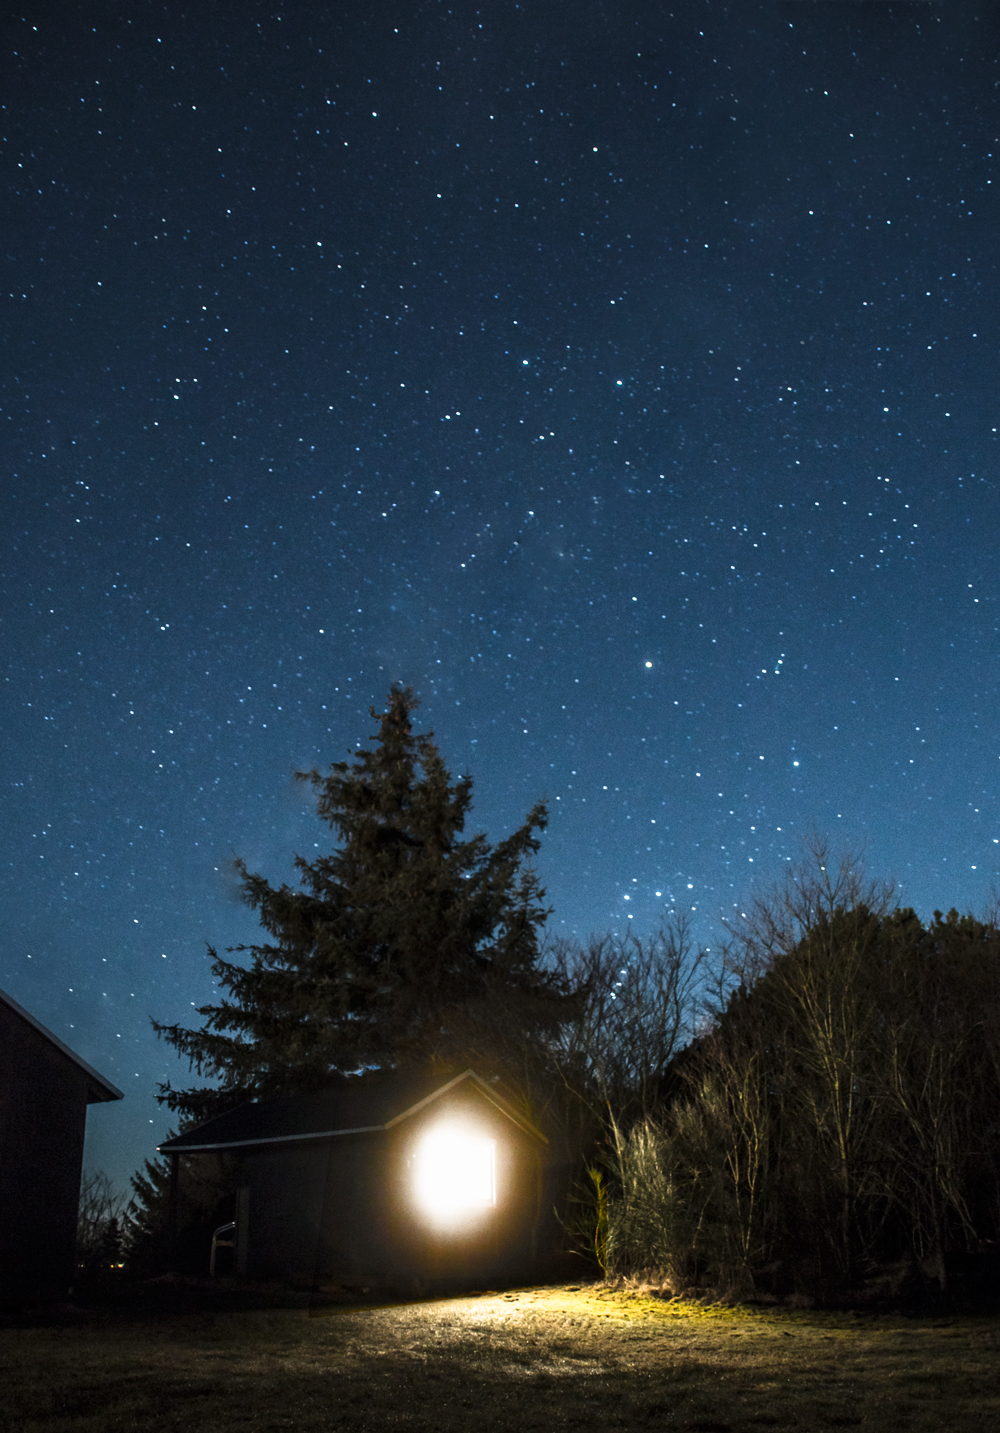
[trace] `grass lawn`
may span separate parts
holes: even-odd
[[[126,1320],[109,1316],[65,1327],[11,1328],[0,1331],[0,1427],[26,1433],[97,1433],[103,1430],[213,1430],[423,1430],[630,1429],[705,1430],[803,1429],[942,1430],[1000,1430],[1000,1318],[904,1318],[696,1307],[584,1286],[538,1289],[379,1309],[345,1310],[312,1318],[305,1310],[184,1313]]]

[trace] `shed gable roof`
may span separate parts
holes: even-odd
[[[379,1078],[349,1077],[340,1084],[311,1094],[245,1104],[158,1145],[160,1152],[181,1153],[318,1140],[390,1130],[465,1082],[471,1082],[477,1092],[526,1134],[542,1144],[548,1139],[488,1082],[470,1068],[442,1084],[434,1076],[417,1077],[405,1072],[389,1072]]]
[[[0,989],[0,1002],[39,1034],[51,1045],[76,1065],[87,1076],[87,1103],[104,1102],[123,1099],[123,1093],[42,1024],[6,992]]]

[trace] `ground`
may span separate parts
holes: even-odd
[[[729,1430],[861,1428],[893,1433],[897,1430],[992,1430],[1000,1427],[1000,1318],[880,1317],[713,1307],[670,1303],[584,1284],[310,1316],[308,1309],[173,1312],[131,1317],[105,1315],[71,1324],[0,1329],[0,1426],[24,1433],[102,1433],[107,1430],[267,1433],[271,1430],[432,1430],[437,1433],[546,1429]]]

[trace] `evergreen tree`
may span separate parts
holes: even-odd
[[[314,1089],[341,1074],[412,1058],[468,1059],[503,1026],[506,1040],[539,1034],[559,1021],[567,1000],[564,983],[539,965],[539,934],[548,914],[535,873],[525,862],[537,851],[548,813],[539,803],[510,838],[492,847],[483,834],[461,840],[473,793],[470,776],[453,782],[430,736],[414,735],[409,714],[418,703],[411,690],[396,685],[381,716],[374,749],[355,752],[353,763],[335,763],[328,773],[295,773],[316,790],[318,814],[340,838],[337,850],[312,862],[296,856],[301,889],[273,885],[237,861],[245,902],[258,912],[268,942],[226,952],[249,957],[245,964],[226,959],[210,948],[213,973],[227,995],[219,1003],[200,1007],[201,1029],[154,1023],[157,1032],[214,1085],[198,1089],[161,1088],[161,1100],[190,1121],[243,1100]]]

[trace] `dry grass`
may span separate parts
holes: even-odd
[[[185,1315],[0,1332],[0,1426],[24,1433],[101,1433],[105,1430],[184,1430],[226,1433],[263,1430],[518,1430],[537,1428],[719,1430],[863,1428],[960,1432],[1000,1428],[1000,1319],[872,1317],[697,1307],[584,1285],[316,1316],[295,1310]]]

